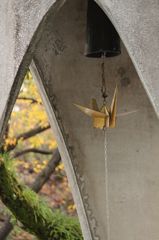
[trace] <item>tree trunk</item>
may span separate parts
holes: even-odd
[[[8,215],[7,219],[5,221],[2,226],[0,230],[0,240],[5,240],[6,238],[10,232],[11,230],[12,232],[13,226],[10,222],[11,219],[11,215]]]

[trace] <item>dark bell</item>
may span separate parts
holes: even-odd
[[[100,58],[104,55],[107,57],[113,57],[118,55],[121,53],[120,44],[120,38],[116,30],[109,19],[103,11],[94,0],[88,0],[87,17],[87,24],[86,37],[85,56],[88,57],[96,58]]]

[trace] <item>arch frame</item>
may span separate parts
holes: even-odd
[[[38,25],[34,32],[33,36],[30,36],[31,39],[29,44],[28,45],[23,47],[27,49],[26,50],[23,57],[22,58],[21,62],[15,64],[19,64],[19,66],[15,76],[13,80],[11,75],[10,77],[8,86],[4,86],[5,89],[8,88],[5,103],[3,99],[0,100],[2,100],[0,112],[0,142],[2,141],[5,130],[14,105],[17,98],[23,81],[26,73],[29,68],[31,61],[32,60],[40,40],[48,24],[58,11],[66,1],[67,0],[54,0],[51,5],[48,11],[42,16]],[[20,55],[22,55],[20,51],[16,53]],[[17,37],[21,38],[20,33]],[[16,28],[16,24],[14,27]],[[15,66],[10,66],[13,67]]]
[[[139,77],[153,107],[158,119],[159,119],[159,85],[157,82],[159,74],[159,63],[157,68],[156,66],[159,61],[159,47],[158,49],[159,34],[155,34],[154,36],[156,39],[154,46],[152,43],[153,41],[153,37],[150,33],[151,26],[149,22],[151,22],[154,28],[159,25],[159,9],[155,0],[153,0],[151,7],[149,2],[145,3],[145,6],[142,6],[142,1],[137,1],[135,2],[131,1],[121,2],[114,0],[115,1],[105,0],[93,0],[98,4],[108,17],[114,26],[120,37],[131,59]],[[136,35],[130,39],[127,35],[133,36],[134,31],[132,26],[133,26],[134,19],[132,19],[132,16],[137,19],[136,22],[136,27],[134,24],[134,28],[136,28]],[[130,20],[127,25],[125,18],[126,12],[128,16],[127,20],[130,15]],[[150,12],[150,7],[151,9],[151,14],[147,15],[147,19],[145,19],[146,13]],[[140,53],[141,59],[139,58],[138,53]],[[144,7],[147,7],[147,11],[145,11]],[[145,36],[141,35],[145,32]],[[153,17],[153,12],[155,17],[157,18]],[[138,45],[140,45],[140,50]],[[148,46],[148,42],[150,46]],[[155,62],[155,64],[152,63]]]
[[[52,129],[55,139],[56,139],[58,148],[60,152],[60,154],[62,158],[69,182],[76,206],[84,238],[84,239],[89,240],[94,240],[89,223],[88,218],[84,204],[81,196],[81,192],[77,182],[77,177],[75,173],[75,170],[72,164],[71,158],[72,154],[71,149],[68,148],[64,131],[62,130],[62,126],[60,126],[60,122],[57,118],[55,110],[53,110],[53,106],[51,105],[50,100],[48,96],[44,87],[42,78],[34,60],[33,59],[30,66],[30,70],[32,74],[41,97]]]

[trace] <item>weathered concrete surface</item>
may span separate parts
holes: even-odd
[[[50,18],[54,16],[57,11],[66,0],[60,0],[32,1],[28,0],[24,1],[18,0],[0,1],[0,29],[1,33],[0,44],[0,73],[1,77],[0,100],[0,139],[2,139],[3,133],[23,79],[32,58],[41,36]],[[159,68],[159,36],[158,32],[159,20],[159,2],[155,0],[150,1],[134,0],[135,1],[127,0],[95,0],[102,8],[106,13],[113,23],[121,37],[131,57],[145,89],[154,108],[158,117],[159,117],[159,88],[158,84]],[[5,116],[5,121],[2,120],[2,115]]]
[[[119,0],[95,0],[101,7],[109,17],[113,23],[116,28],[126,47],[138,73],[145,89],[155,110],[158,117],[159,117],[159,59],[159,34],[158,30],[159,22],[159,1],[155,0],[150,1],[148,0],[125,0],[127,1]]]
[[[33,1],[27,0],[25,1],[17,0],[5,1],[0,1],[0,30],[1,34],[0,41],[0,74],[1,78],[0,95],[0,139],[2,139],[4,131],[18,93],[27,70],[33,57],[34,53],[40,39],[47,24],[52,18],[61,6],[66,0],[55,0],[39,1],[35,0]],[[5,119],[2,117],[5,116]]]
[[[88,59],[83,56],[84,49],[86,5],[81,1],[68,0],[55,17],[48,27],[37,49],[31,68],[42,96],[44,104],[46,109],[62,156],[76,204],[85,239],[95,239],[103,240],[107,239],[106,222],[106,194],[104,148],[103,143],[104,139],[102,130],[94,130],[92,121],[93,120],[74,107],[73,102],[84,106],[88,106],[92,98],[96,98],[100,107],[102,103],[100,90],[101,84],[101,78],[100,59]],[[159,140],[159,130],[158,121],[143,87],[131,61],[123,45],[122,46],[122,54],[118,57],[106,60],[108,87],[107,85],[109,95],[108,102],[110,104],[114,89],[117,83],[119,88],[117,109],[118,113],[139,109],[138,113],[117,119],[117,125],[115,129],[109,129],[107,134],[108,148],[108,167],[109,189],[110,219],[110,232],[111,240],[121,239],[124,240],[142,240],[159,239],[159,232],[158,228],[159,216],[159,210],[158,206],[159,198],[159,160],[158,162],[159,150],[157,144]],[[88,226],[90,226],[90,233]]]
[[[117,83],[119,89],[118,100],[118,112],[140,109],[138,113],[117,120],[117,129],[108,131],[109,188],[110,204],[110,234],[112,240],[120,239],[139,240],[159,239],[159,233],[158,229],[159,215],[158,205],[159,199],[158,184],[159,180],[158,145],[158,121],[143,88],[144,87],[158,116],[159,116],[159,87],[158,80],[159,70],[158,66],[159,50],[158,42],[159,38],[158,30],[159,20],[159,4],[157,0],[147,1],[137,0],[133,1],[127,0],[96,0],[113,22],[121,37],[131,57],[142,82],[142,86],[131,61],[124,47],[122,47],[122,56],[106,60],[109,95],[113,95],[114,88]],[[68,0],[51,24],[40,44],[34,60],[36,65],[32,66],[33,71],[36,75],[43,98],[65,165],[76,203],[85,239],[106,239],[107,234],[106,230],[105,177],[105,171],[103,149],[103,135],[101,131],[94,130],[90,119],[73,106],[73,102],[87,106],[92,98],[96,98],[101,105],[100,94],[101,75],[100,66],[100,60],[94,59],[87,59],[83,56],[84,44],[86,9],[86,0]],[[53,17],[65,0],[30,1],[12,0],[0,2],[0,28],[1,32],[0,45],[0,73],[1,77],[0,100],[0,138],[2,138],[5,127],[25,74],[44,30],[51,17]]]

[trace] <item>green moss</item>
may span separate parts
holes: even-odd
[[[3,202],[9,209],[17,220],[19,220],[27,231],[36,236],[41,240],[50,239],[60,240],[64,239],[71,240],[78,240],[83,239],[82,234],[78,220],[74,218],[65,216],[59,211],[53,212],[49,206],[43,201],[43,199],[38,197],[36,193],[27,187],[22,185],[17,181],[15,172],[10,157],[6,154],[0,156],[0,196]]]

